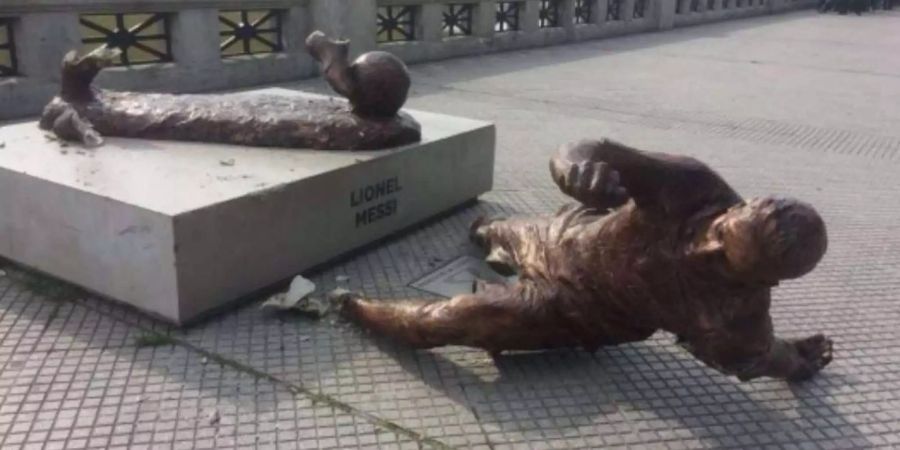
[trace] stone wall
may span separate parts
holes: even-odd
[[[84,38],[103,35],[82,23],[86,15],[108,21],[109,33],[116,34],[115,14],[124,14],[124,28],[139,29],[137,35],[122,34],[109,38],[133,46],[134,36],[148,33],[138,23],[159,12],[166,19],[153,25],[165,39],[154,41],[166,56],[160,62],[124,65],[105,70],[97,80],[99,86],[118,89],[177,92],[196,92],[245,87],[300,79],[316,75],[316,65],[303,49],[303,38],[315,28],[353,40],[353,54],[379,48],[396,54],[410,63],[474,54],[565,43],[784,11],[813,5],[813,0],[451,0],[150,0],[4,0],[0,5],[0,65],[8,66],[0,74],[0,120],[36,115],[58,89],[59,63],[67,51],[85,48]],[[270,12],[277,16],[278,47],[251,54],[223,56],[220,46],[228,37],[220,34],[228,28],[219,15],[228,10],[250,10],[251,18]],[[233,34],[248,33],[255,44],[252,30],[234,28]]]

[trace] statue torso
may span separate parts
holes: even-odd
[[[644,339],[660,328],[682,336],[695,336],[729,327],[733,318],[745,315],[756,309],[768,309],[769,288],[737,284],[727,280],[716,268],[717,261],[704,260],[691,253],[690,245],[694,233],[704,227],[715,216],[700,214],[678,221],[648,213],[629,203],[604,215],[574,211],[563,212],[552,221],[547,234],[546,265],[535,277],[546,278],[550,285],[559,286],[560,306],[575,313],[570,316],[586,330],[602,345]]]

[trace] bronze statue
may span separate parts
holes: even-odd
[[[718,174],[696,159],[639,151],[609,140],[581,142],[563,147],[550,163],[553,178],[562,191],[578,201],[550,217],[475,221],[470,237],[487,251],[487,260],[499,270],[512,269],[520,275],[513,284],[483,284],[473,293],[442,301],[378,302],[345,294],[336,298],[344,316],[373,331],[418,348],[460,344],[485,349],[495,355],[502,351],[578,347],[593,352],[601,346],[644,340],[660,329],[675,334],[680,345],[711,367],[744,380],[765,376],[799,381],[813,376],[832,360],[832,341],[819,334],[798,341],[775,338],[769,313],[771,289],[782,280],[800,277],[815,268],[828,247],[825,225],[813,207],[795,200],[768,197],[744,201]]]
[[[328,40],[322,32],[314,32],[306,41],[307,50],[321,64],[324,77],[335,90],[349,99],[349,106],[329,99],[313,100],[267,95],[227,94],[181,95],[111,91],[92,88],[91,82],[118,52],[104,48],[82,57],[71,51],[63,60],[61,92],[44,110],[39,124],[42,129],[50,130],[62,139],[80,142],[88,146],[102,145],[104,136],[194,141],[269,147],[305,148],[335,150],[361,150],[382,149],[420,141],[420,126],[414,119],[399,111],[406,100],[410,85],[410,76],[405,64],[394,55],[379,51],[363,54],[351,65],[348,60],[349,42]]]

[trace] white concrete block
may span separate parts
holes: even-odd
[[[426,112],[407,111],[422,123],[423,141],[417,144],[382,151],[348,152],[278,149],[110,138],[100,149],[88,150],[48,140],[33,121],[0,127],[0,218],[0,252],[2,256],[181,325],[240,298],[479,196],[492,188],[495,136],[493,124]],[[287,95],[307,95],[281,89],[268,89]]]

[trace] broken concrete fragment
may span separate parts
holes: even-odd
[[[301,276],[296,276],[292,281],[289,289],[287,293],[287,300],[296,303],[314,292],[317,286],[311,281]]]
[[[208,425],[213,426],[214,426],[218,425],[221,419],[220,415],[217,409],[213,409],[207,416],[207,421]]]
[[[343,288],[336,288],[327,294],[328,299],[333,302],[336,301],[340,301],[345,298],[353,295],[353,292],[347,289]]]
[[[330,312],[330,303],[318,297],[308,297],[297,304],[297,306],[293,309],[305,315],[316,318],[320,318],[326,315]]]
[[[294,306],[286,302],[286,292],[282,292],[272,295],[270,298],[260,305],[260,309],[287,310]]]
[[[287,292],[277,294],[273,296],[260,306],[264,309],[272,309],[278,311],[293,311],[316,318],[320,318],[328,313],[330,309],[329,302],[317,297],[309,297],[316,289],[315,283],[301,276],[297,276],[293,280]]]
[[[286,310],[295,308],[299,302],[310,294],[315,291],[315,284],[301,276],[297,276],[292,281],[289,290],[286,292],[275,294],[260,306],[264,309],[270,308],[278,310]]]

